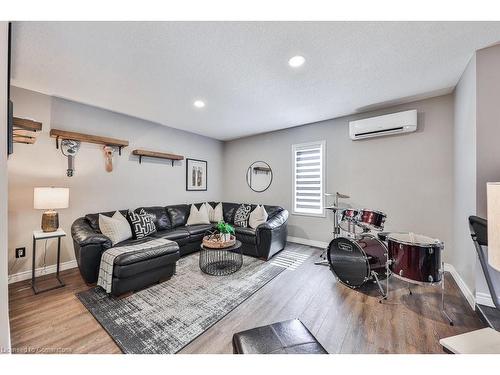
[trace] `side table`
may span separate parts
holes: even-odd
[[[33,231],[33,243],[32,266],[32,288],[35,294],[38,294],[47,291],[63,287],[66,286],[59,276],[60,268],[60,260],[61,238],[67,235],[60,227],[57,231],[51,232],[44,232],[41,230],[37,230]],[[35,269],[36,255],[36,240],[43,240],[52,239],[57,237],[58,243],[57,254],[56,277],[58,284],[54,286],[43,289],[39,289],[36,285]]]

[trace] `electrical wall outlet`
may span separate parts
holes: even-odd
[[[15,257],[18,258],[25,257],[26,253],[26,249],[25,247],[15,248]]]

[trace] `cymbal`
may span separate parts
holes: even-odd
[[[331,206],[327,206],[326,208],[325,206],[325,209],[334,211],[343,210],[347,209],[348,207]]]
[[[336,191],[336,196],[340,198],[343,198],[346,199],[351,197],[348,195],[337,192]]]

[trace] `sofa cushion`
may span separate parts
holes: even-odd
[[[194,205],[194,204],[190,206],[190,211],[188,219],[186,225],[210,224],[208,209],[206,204],[202,204],[199,208]]]
[[[171,240],[177,242],[179,246],[183,246],[185,244],[189,242],[189,232],[184,228],[175,228],[175,229],[160,231],[154,234],[154,237],[159,238],[163,238]]]
[[[198,235],[200,234],[204,235],[206,231],[212,230],[214,229],[214,225],[210,224],[200,224],[196,225],[186,225],[185,228],[188,231],[190,236],[194,235]]]
[[[152,216],[148,214],[142,209],[137,213],[130,211],[128,216],[131,224],[132,230],[136,238],[138,239],[146,237],[156,232],[156,227],[154,224]]]
[[[178,260],[180,256],[179,251],[168,253],[161,255],[157,257],[149,258],[145,258],[140,261],[133,263],[113,267],[113,276],[120,279],[127,278],[140,274],[144,272],[150,272],[153,270],[161,268],[165,268],[171,265],[175,265]],[[114,278],[113,283],[116,282]]]
[[[128,221],[120,212],[116,211],[114,215],[110,217],[103,215],[99,215],[99,227],[102,233],[110,239],[113,245],[126,240],[132,237],[132,232],[130,224]]]
[[[249,226],[254,229],[258,227],[261,224],[267,221],[268,215],[267,211],[265,209],[262,205],[258,205],[257,207],[253,209],[249,216]]]
[[[139,250],[122,254],[116,257],[114,263],[115,266],[123,266],[139,262],[141,262],[168,254],[178,254],[179,250],[179,246],[176,242],[172,242],[168,244],[169,245],[143,250]]]
[[[143,210],[152,217],[154,223],[157,230],[158,231],[169,229],[172,227],[170,219],[165,208],[160,206],[153,206],[151,207],[141,207],[134,210],[134,212],[138,213]]]
[[[96,230],[99,233],[101,233],[99,227],[99,214],[101,214],[105,216],[112,217],[116,211],[117,210],[114,211],[104,212],[89,214],[85,215],[86,220],[88,221],[92,229]],[[120,213],[126,218],[128,214],[128,210],[119,210]]]
[[[174,228],[185,225],[187,221],[189,215],[190,209],[190,205],[184,204],[180,204],[182,205],[177,205],[167,206],[166,209],[169,216],[171,222],[172,228]]]
[[[240,205],[241,204],[233,203],[227,203],[223,202],[222,207],[223,205],[223,217],[225,222],[228,223],[232,223],[234,222],[234,218],[236,211]]]
[[[248,220],[252,209],[250,205],[242,204],[238,207],[238,208],[235,213],[234,220],[234,225],[238,227],[248,227]]]
[[[245,228],[241,227],[235,227],[236,236],[237,240],[239,240],[242,242],[246,243],[255,244],[256,242],[256,233],[255,229],[249,227]]]

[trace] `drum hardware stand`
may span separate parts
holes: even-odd
[[[338,217],[338,210],[339,198],[350,198],[350,196],[336,192],[335,195],[334,204],[332,210],[334,215],[333,238],[334,239],[340,236],[340,227]],[[328,248],[322,252],[320,256],[320,260],[317,261],[313,264],[317,265],[330,266],[327,258],[327,254]],[[324,196],[331,196],[331,193],[325,193]]]

